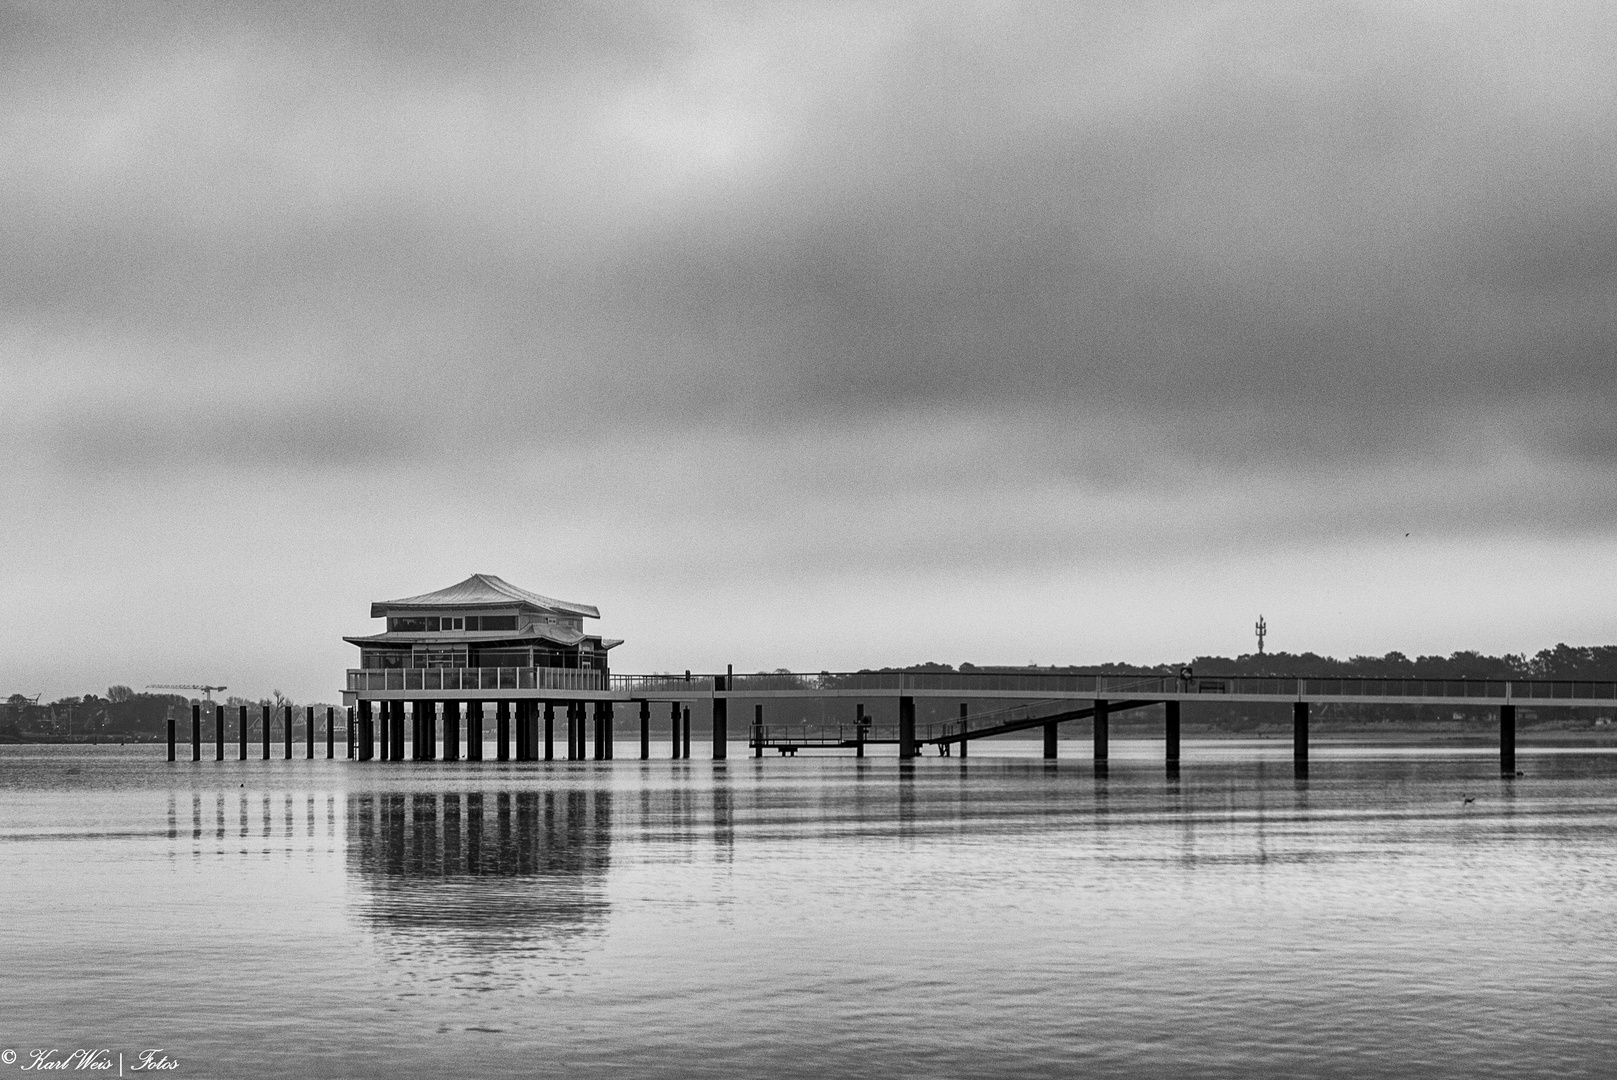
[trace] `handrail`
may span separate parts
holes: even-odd
[[[510,668],[445,667],[429,668],[348,669],[346,689],[350,692],[429,690],[462,691],[537,689],[604,691],[608,689],[607,673],[597,669],[532,667]]]
[[[1162,694],[1220,694],[1288,697],[1309,696],[1443,697],[1448,698],[1617,699],[1617,679],[1589,680],[1335,676],[1193,674],[1188,680],[1176,674],[1144,675],[1095,672],[862,672],[655,675],[611,675],[613,687],[627,690],[686,687],[726,691],[730,696],[743,697],[750,691],[967,691],[1046,691],[1108,698]]]

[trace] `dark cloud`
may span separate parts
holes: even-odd
[[[1433,513],[1448,529],[1530,527],[1567,474],[1600,500],[1608,485],[1583,467],[1610,460],[1617,214],[1617,20],[1600,4],[1469,11],[1353,5],[816,5],[761,8],[473,4],[9,5],[0,16],[7,133],[0,284],[10,379],[22,401],[6,435],[64,476],[146,470],[157,484],[198,470],[418,471],[423,483],[456,489],[497,439],[500,476],[587,466],[638,483],[658,446],[686,485],[717,467],[756,489],[806,475],[808,488],[863,498],[865,478],[905,479],[945,505],[1008,486],[1032,505],[1127,494],[1159,508],[1194,490],[1226,505],[1249,492],[1326,493],[1369,521],[1380,490],[1432,507],[1459,489],[1463,504]],[[880,440],[859,460],[834,446],[900,430],[917,454]],[[957,538],[968,553],[995,548],[981,532]]]

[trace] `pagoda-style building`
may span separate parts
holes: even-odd
[[[551,680],[555,688],[605,688],[609,650],[622,642],[584,633],[583,620],[601,617],[596,606],[554,599],[520,589],[493,575],[476,574],[457,584],[431,593],[371,604],[371,617],[387,620],[384,633],[343,639],[361,649],[360,671],[455,669],[546,669],[537,681],[562,670],[598,672],[603,678]]]
[[[480,757],[485,705],[495,705],[500,756],[504,757],[513,706],[518,760],[536,757],[538,708],[544,706],[547,738],[557,704],[566,706],[571,750],[574,724],[582,731],[585,703],[595,701],[598,721],[610,722],[612,697],[607,653],[622,641],[585,633],[583,620],[600,618],[596,606],[550,598],[512,585],[493,575],[475,574],[458,584],[430,593],[371,604],[371,617],[387,620],[382,633],[343,638],[360,649],[360,667],[348,671],[344,702],[357,707],[361,757],[372,757],[372,742],[382,758],[404,757],[404,715],[408,701],[412,715],[411,757],[436,757],[437,723],[442,718],[444,757],[458,756],[461,713],[465,710],[467,758]]]

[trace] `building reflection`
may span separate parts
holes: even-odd
[[[458,950],[498,952],[564,946],[600,932],[610,911],[604,883],[610,860],[612,792],[600,789],[542,791],[356,792],[347,797],[347,872],[358,888],[360,918],[387,934],[416,939],[453,937]]]

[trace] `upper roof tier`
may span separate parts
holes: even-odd
[[[385,617],[390,610],[405,609],[507,607],[515,606],[522,610],[563,613],[599,619],[599,611],[595,606],[554,599],[513,586],[496,576],[487,574],[474,574],[461,582],[434,592],[396,600],[375,602],[371,606],[371,618]]]

